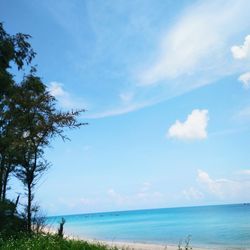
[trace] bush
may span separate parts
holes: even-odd
[[[22,250],[119,250],[115,247],[110,248],[104,245],[98,243],[96,244],[89,243],[85,241],[77,240],[64,239],[56,235],[46,234],[33,234],[32,236],[25,234],[21,234],[15,238],[11,237],[7,239],[0,236],[0,249],[5,250],[17,250],[15,249]]]
[[[14,203],[8,200],[4,201],[0,201],[0,232],[2,235],[14,235],[17,233],[19,233],[25,230],[26,223],[25,220],[20,217],[16,212],[16,207]]]

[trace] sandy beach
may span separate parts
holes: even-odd
[[[135,242],[131,242],[111,241],[105,241],[99,240],[76,236],[71,234],[65,234],[65,237],[70,239],[81,240],[86,241],[92,243],[98,243],[112,247],[116,247],[121,250],[178,250],[178,246],[176,245],[171,245],[165,244],[167,245],[157,244],[143,243]],[[56,234],[57,232],[54,228],[50,227],[46,227],[45,229],[44,227],[44,232],[47,233]],[[192,247],[192,250],[208,250],[208,248],[198,248]]]
[[[86,241],[90,243],[98,243],[112,247],[116,247],[120,250],[178,250],[178,245],[168,244],[163,245],[163,244],[144,243],[140,242],[132,242],[112,241],[106,241],[94,239],[90,239],[86,237],[81,237],[70,234],[65,234],[65,237],[70,239],[81,240]],[[192,250],[219,250],[219,248],[203,247],[193,247],[191,242],[190,246],[192,247]],[[49,233],[55,234],[56,230],[50,227],[44,228],[44,232]],[[182,249],[184,249],[184,247],[182,244]],[[241,248],[236,248],[239,249]]]
[[[109,246],[116,246],[118,249],[123,250],[178,250],[178,246],[176,245],[165,245],[155,244],[143,243],[117,242],[101,241],[101,243],[102,243]],[[193,250],[208,250],[208,248],[198,248],[192,247]]]

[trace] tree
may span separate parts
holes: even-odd
[[[12,128],[13,130],[12,122],[14,118],[10,113],[10,103],[12,100],[13,95],[15,95],[16,85],[13,79],[13,75],[10,74],[8,70],[11,68],[11,63],[17,66],[18,71],[19,70],[23,69],[25,65],[29,65],[34,57],[35,53],[31,47],[28,41],[30,37],[29,35],[19,33],[12,36],[6,33],[3,27],[3,23],[0,23],[0,201],[4,201],[6,196],[7,184],[11,173],[14,169],[14,151],[15,139],[12,134]]]
[[[13,103],[12,101],[16,88],[16,84],[13,79],[13,75],[9,72],[11,65],[15,65],[18,70],[22,70],[24,66],[30,64],[35,54],[35,53],[28,42],[30,35],[21,34],[19,33],[13,36],[6,33],[1,22],[0,25],[0,218],[0,231],[14,232],[23,229],[23,220],[22,220],[16,216],[16,208],[18,203],[19,195],[15,203],[6,200],[7,183],[15,167],[16,159],[15,149],[16,139],[12,129],[16,129],[13,125],[14,117],[10,111],[10,107]]]
[[[26,214],[27,224],[27,231],[31,233],[32,215],[33,208],[32,203],[34,196],[34,188],[42,174],[47,170],[49,166],[48,162],[44,158],[44,148],[50,144],[52,138],[59,136],[65,140],[67,138],[63,132],[63,128],[76,128],[85,124],[81,123],[77,123],[76,118],[83,110],[79,111],[64,112],[56,110],[56,100],[46,89],[40,78],[31,74],[25,78],[18,88],[14,98],[15,105],[11,113],[15,114],[15,124],[17,137],[19,141],[16,150],[19,164],[15,170],[16,176],[25,186],[27,198]]]
[[[12,75],[7,71],[10,67],[10,62],[14,62],[19,70],[24,68],[24,66],[30,64],[35,54],[27,40],[31,37],[29,35],[19,34],[12,36],[8,35],[4,30],[0,22],[0,79],[1,83],[0,88],[0,148],[0,198],[5,199],[6,188],[10,172],[14,171],[16,176],[24,185],[27,197],[27,204],[25,209],[26,229],[31,233],[33,216],[37,211],[37,206],[33,205],[34,193],[34,189],[38,181],[46,170],[48,169],[49,165],[44,156],[44,150],[50,143],[52,139],[58,136],[64,140],[68,139],[64,132],[65,128],[71,129],[80,127],[87,124],[78,122],[77,117],[85,110],[80,110],[64,112],[57,109],[55,97],[47,91],[46,86],[36,74],[36,69],[32,66],[29,74],[25,77],[21,83],[15,83]]]
[[[64,128],[70,128],[68,129],[78,128],[86,123],[79,123],[76,119],[83,110],[67,112],[58,111],[56,107],[56,100],[46,89],[40,78],[31,74],[22,82],[16,95],[16,104],[14,113],[16,113],[16,121],[18,129],[17,133],[22,136],[20,138],[18,153],[19,157],[19,165],[16,170],[16,175],[18,179],[22,181],[26,189],[27,199],[26,215],[27,217],[27,230],[31,233],[32,211],[32,203],[34,196],[34,187],[39,179],[49,166],[48,162],[44,158],[44,148],[49,145],[51,141],[55,136],[59,136],[64,140],[68,138],[64,135]]]

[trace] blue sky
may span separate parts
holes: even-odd
[[[63,109],[84,108],[88,110],[80,119],[91,124],[79,130],[66,131],[72,141],[64,143],[60,140],[53,141],[52,146],[46,150],[47,157],[53,165],[37,187],[37,200],[48,214],[67,214],[87,212],[163,207],[248,202],[250,198],[249,190],[250,186],[250,157],[249,153],[250,135],[250,23],[249,11],[250,5],[249,0],[205,1],[158,1],[154,0],[134,1],[115,0],[99,1],[56,1],[0,0],[1,10],[0,18],[9,33],[23,32],[32,35],[31,43],[37,54],[35,62],[38,66],[38,71],[51,93],[57,97],[59,107]],[[20,184],[13,180],[13,185],[20,189]],[[13,189],[9,195],[14,195],[17,190]]]

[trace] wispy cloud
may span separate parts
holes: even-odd
[[[243,86],[248,89],[249,87],[250,89],[250,72],[247,72],[239,76],[238,80],[243,83]]]
[[[50,94],[54,96],[55,97],[63,97],[68,96],[68,93],[63,90],[62,84],[59,83],[54,81],[55,82],[51,82],[49,88],[49,90]]]
[[[124,92],[119,95],[121,100],[122,100],[122,102],[126,104],[127,103],[131,103],[132,100],[134,96],[134,93],[132,92]]]
[[[249,175],[250,177],[250,169],[246,169],[238,171],[239,174],[244,175]]]
[[[88,54],[88,60],[82,56],[77,63],[84,70],[78,74],[84,75],[86,70],[90,71],[91,79],[96,83],[89,87],[92,93],[97,93],[98,83],[102,82],[102,88],[108,90],[108,95],[88,96],[90,104],[88,118],[100,118],[119,115],[135,111],[171,98],[205,85],[210,84],[228,75],[240,74],[249,70],[247,64],[241,64],[240,60],[234,60],[230,52],[231,46],[234,56],[242,57],[237,54],[248,55],[248,35],[244,44],[232,46],[238,42],[238,38],[246,35],[250,27],[250,19],[248,11],[250,7],[250,2],[245,0],[232,0],[208,1],[196,1],[180,12],[170,20],[171,26],[164,26],[162,23],[169,23],[165,19],[157,29],[150,15],[136,11],[136,3],[126,6],[124,12],[129,11],[125,22],[117,19],[115,23],[112,15],[107,15],[107,8],[112,8],[115,14],[120,14],[120,6],[109,2],[98,7],[93,3],[79,5],[86,11],[86,21],[78,8],[77,4],[65,2],[52,6],[47,3],[47,7],[57,22],[74,38],[70,40],[76,41],[77,53]],[[85,43],[85,33],[87,29],[92,38]],[[92,69],[96,70],[101,77],[93,77]],[[82,53],[87,50],[85,46],[91,46],[91,53]],[[136,47],[140,47],[140,43],[143,49],[130,49]],[[133,40],[133,46],[123,46],[129,44]],[[120,32],[117,40],[116,31]],[[102,19],[106,21],[100,25]],[[106,61],[110,63],[104,65]]]
[[[112,200],[115,204],[121,205],[125,205],[136,206],[136,204],[143,204],[147,206],[152,207],[152,202],[160,202],[164,201],[165,197],[164,196],[161,192],[155,191],[152,186],[150,182],[144,182],[139,189],[140,190],[133,192],[135,193],[127,194],[122,194],[116,191],[112,188],[110,188],[107,192],[108,195]]]
[[[240,110],[236,116],[237,118],[241,118],[246,119],[248,120],[250,117],[250,106],[248,106]]]
[[[250,170],[247,169],[238,171],[232,178],[212,178],[209,173],[203,170],[199,169],[197,172],[196,183],[196,187],[191,187],[183,190],[182,194],[185,199],[194,201],[195,200],[199,200],[203,199],[205,200],[210,197],[214,200],[218,200],[230,202],[243,202],[249,200],[250,196],[248,192],[246,192],[250,187]]]
[[[200,191],[197,189],[193,187],[190,187],[190,188],[183,190],[182,193],[187,200],[199,200],[203,198],[204,198],[204,194]]]
[[[58,203],[62,206],[63,206],[69,209],[80,209],[87,206],[88,207],[92,205],[96,204],[97,201],[95,199],[91,199],[83,197],[77,197],[79,198],[74,197],[70,198],[59,197],[58,199]]]
[[[183,140],[192,140],[203,139],[207,138],[207,126],[209,118],[208,117],[208,110],[204,110],[194,109],[188,116],[186,120],[187,121],[181,122],[178,120],[170,127],[168,131],[167,136],[171,138],[175,138]]]
[[[204,189],[204,190],[213,195],[220,198],[220,199],[224,199],[237,198],[237,197],[241,198],[245,197],[244,192],[250,188],[250,179],[241,180],[224,178],[216,179],[211,178],[208,173],[203,170],[198,170],[197,179],[197,180],[201,185]],[[246,173],[245,171],[241,173],[244,174],[244,175],[249,173],[248,172]]]
[[[49,83],[48,90],[58,101],[60,106],[64,108],[72,109],[81,109],[86,108],[87,105],[83,101],[78,98],[73,97],[70,93],[65,90],[63,84],[55,81],[53,81]]]
[[[232,45],[232,41],[243,31],[249,29],[249,16],[246,10],[247,6],[250,7],[250,2],[246,1],[219,1],[215,2],[207,1],[202,1],[191,6],[181,13],[175,24],[169,29],[165,33],[160,40],[158,48],[154,53],[156,59],[145,60],[140,68],[145,68],[136,72],[134,94],[133,99],[137,103],[136,108],[131,106],[124,108],[103,112],[103,116],[117,115],[133,111],[148,106],[141,104],[143,100],[138,101],[138,96],[144,96],[144,98],[151,99],[150,106],[164,100],[171,98],[205,85],[212,83],[225,76],[237,73],[247,68],[247,65],[239,65],[231,58],[230,49]],[[122,103],[129,97],[125,95]]]
[[[104,111],[98,112],[89,115],[87,114],[83,116],[86,118],[91,119],[95,119],[114,116],[125,114],[134,111],[138,110],[145,107],[153,105],[152,104],[152,102],[142,102],[140,103],[133,103],[120,106],[116,108],[112,108]]]
[[[209,192],[213,194],[222,198],[229,194],[234,194],[232,193],[238,192],[240,187],[238,182],[232,180],[226,179],[212,179],[207,172],[206,172],[202,170],[198,170],[198,174],[197,179],[200,184]]]
[[[115,189],[111,188],[107,191],[108,196],[112,198],[115,202],[119,204],[119,205],[127,202],[129,198],[126,196],[122,195],[114,190]]]
[[[170,31],[163,37],[159,49],[158,56],[151,65],[139,74],[140,85],[154,85],[170,79],[176,79],[182,76],[188,78],[194,75],[202,73],[206,79],[211,73],[214,77],[218,77],[221,73],[226,74],[222,67],[230,67],[226,61],[229,45],[229,40],[237,31],[235,23],[242,24],[242,17],[246,15],[244,10],[246,1],[220,1],[214,2],[208,1],[204,1],[187,9]],[[244,46],[243,51],[247,51]],[[241,51],[242,48],[237,49]]]

